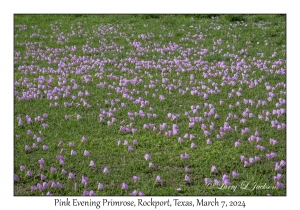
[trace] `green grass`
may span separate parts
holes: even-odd
[[[259,120],[256,116],[266,110],[271,111],[270,119],[285,123],[285,114],[277,119],[271,112],[280,98],[287,98],[278,92],[286,90],[282,87],[276,87],[272,101],[267,101],[265,81],[273,87],[280,82],[286,82],[286,75],[272,74],[261,70],[254,62],[258,60],[266,61],[265,67],[271,70],[273,62],[283,59],[284,64],[274,69],[285,68],[286,44],[286,28],[285,15],[212,15],[207,14],[189,15],[78,15],[14,15],[14,51],[22,54],[15,59],[14,70],[14,81],[21,81],[25,78],[37,88],[38,83],[35,79],[42,75],[48,80],[51,76],[55,79],[50,88],[59,87],[61,74],[44,73],[38,69],[58,68],[59,62],[50,64],[42,59],[43,55],[70,64],[73,56],[80,57],[84,60],[80,63],[74,63],[68,68],[75,73],[67,73],[65,86],[74,86],[70,79],[75,79],[80,88],[76,89],[71,88],[67,97],[58,96],[58,100],[48,100],[42,90],[43,98],[21,101],[14,99],[14,133],[21,136],[14,139],[14,171],[21,179],[14,184],[14,195],[41,195],[49,191],[54,195],[81,195],[84,189],[80,176],[85,176],[89,178],[87,190],[94,190],[99,195],[127,195],[135,189],[152,196],[165,195],[255,195],[264,196],[268,194],[286,196],[286,189],[256,190],[221,190],[216,187],[210,188],[205,185],[204,178],[208,178],[221,180],[224,173],[230,176],[233,170],[241,174],[237,179],[230,178],[231,185],[240,186],[244,182],[263,184],[274,186],[273,178],[278,172],[274,170],[276,161],[286,160],[286,130],[279,130],[272,128],[270,122]],[[218,84],[222,83],[222,76],[205,78],[203,73],[222,60],[229,68],[244,60],[244,73],[254,80],[265,77],[255,88],[251,89],[245,84],[218,86],[221,92],[205,99],[189,94],[193,87],[200,86],[198,82],[204,82],[207,87],[214,89],[209,79]],[[143,108],[110,88],[119,86],[120,79],[107,79],[110,74],[132,80],[137,76],[144,81],[136,85],[127,84],[128,93],[137,99],[141,97],[150,103]],[[201,110],[190,116],[201,116],[208,128],[212,120],[215,128],[209,138],[214,144],[208,145],[200,127],[202,123],[196,123],[194,128],[188,128],[189,119],[185,115],[192,105],[201,105]],[[176,74],[177,67],[161,61],[166,60],[184,60],[185,53],[193,65],[200,57],[206,62],[188,72]],[[156,113],[158,118],[142,118],[136,115],[132,126],[139,129],[134,135],[118,131],[122,121],[125,120],[124,125],[130,124],[128,112],[140,112]],[[46,181],[52,180],[63,184],[63,189],[47,188],[44,192],[30,191],[30,187],[40,182],[39,174],[47,175]],[[167,130],[172,130],[172,124],[177,124],[180,132],[179,136],[166,136],[163,132],[144,130],[142,125],[152,123],[158,128],[165,121],[168,125]],[[163,76],[159,67],[139,67],[126,59],[130,57],[142,61],[153,61],[167,70]],[[113,114],[118,121],[108,127],[106,121],[112,119],[105,116],[105,122],[99,122],[100,109],[107,111],[114,108],[118,111]],[[266,147],[265,152],[255,149],[256,142],[249,143],[247,139],[257,128],[263,140],[259,144]],[[240,154],[249,157],[260,156],[262,160],[245,169],[240,160]],[[221,140],[215,137],[226,120],[232,127],[237,126],[237,131],[229,131]],[[40,122],[26,123],[25,116],[29,115],[33,119],[47,112],[49,118],[43,118],[49,127],[43,128]],[[26,134],[29,129],[44,141],[37,144],[39,148],[24,152],[24,147],[35,142],[32,135]],[[163,53],[153,50],[156,43],[166,47],[175,42],[179,47],[176,51],[167,50]],[[204,114],[210,110],[204,103],[212,104],[220,117],[217,121],[211,117],[208,121]],[[266,100],[268,105],[259,107],[243,104],[243,98],[255,100]],[[248,118],[245,124],[239,124],[243,112],[247,106],[256,118]],[[92,108],[84,107],[77,92],[87,90],[91,96],[82,96]],[[178,137],[183,137],[184,133],[194,134],[196,139],[178,143]],[[162,87],[162,77],[170,79],[165,85],[172,84],[179,86],[169,91]],[[242,88],[242,97],[228,98],[228,92]],[[134,151],[129,151],[125,145],[117,145],[117,139],[126,140],[134,147]],[[64,147],[65,166],[59,165],[56,157]],[[146,51],[141,55],[130,43],[138,41]],[[102,60],[106,59],[115,60],[116,65],[108,60],[101,65],[93,65],[88,59]],[[31,87],[22,84],[15,87],[20,96]],[[69,178],[61,173],[62,168],[77,175],[74,181]],[[151,155],[155,168],[148,168],[149,161],[143,159],[146,152]],[[91,48],[103,48],[98,52],[85,52],[81,49],[87,45]],[[265,159],[265,153],[276,152],[277,158],[270,160]],[[179,118],[171,122],[166,113],[180,114]],[[64,35],[68,40],[58,44],[56,36]],[[75,75],[76,69],[90,67],[85,73]],[[216,166],[219,172],[217,175],[209,173],[212,165]],[[192,72],[197,83],[189,85],[189,77]],[[91,75],[91,82],[85,83],[81,78],[85,75]],[[187,152],[192,158],[181,160],[179,155]],[[40,169],[38,161],[41,157],[45,159],[44,169]],[[116,98],[121,100],[113,105],[106,104],[105,100],[110,101]],[[226,119],[229,112],[237,115],[239,119]],[[98,181],[104,184],[105,189],[101,191],[96,189]],[[121,190],[122,181],[129,185],[128,191]],[[270,145],[269,138],[277,139],[280,144]],[[29,65],[33,66],[26,74],[20,70]],[[65,107],[64,101],[82,104]],[[250,129],[249,133],[242,135],[240,130],[246,127]],[[77,52],[68,52],[68,47],[77,46]],[[197,39],[192,36],[202,33],[205,40]],[[234,142],[241,138],[241,146],[234,148]],[[158,174],[163,180],[162,184],[154,182]],[[24,126],[18,126],[18,115],[23,119]],[[95,170],[89,166],[91,159],[97,164]],[[186,183],[183,177],[188,174],[192,183]],[[135,174],[141,179],[134,184],[132,178]],[[91,153],[90,157],[82,156],[85,149]],[[56,55],[46,49],[58,48]],[[280,181],[286,185],[285,168],[283,168],[284,178]],[[28,178],[25,174],[28,169],[34,175]],[[204,56],[194,52],[209,50]],[[156,84],[155,88],[144,88],[144,85]],[[53,173],[49,171],[50,167],[57,167],[57,172]],[[178,93],[179,89],[185,90],[190,87],[186,94]],[[77,156],[70,156],[71,149],[77,151]],[[43,143],[50,148],[46,151],[41,150]],[[104,167],[108,167],[110,174],[103,174]],[[197,144],[197,148],[190,148],[191,141]],[[95,86],[101,82],[106,84],[104,88]],[[26,171],[20,171],[19,165],[25,165]],[[82,135],[88,139],[86,143],[81,142]],[[211,69],[211,73],[215,73],[222,68]],[[58,107],[51,107],[50,103],[59,103]],[[232,78],[236,74],[229,69],[229,74]],[[157,98],[162,95],[166,98],[163,102]],[[183,69],[187,69],[192,66],[182,64]],[[81,115],[83,119],[76,120],[77,113]],[[73,142],[75,146],[70,148],[67,142]],[[187,174],[184,167],[188,167],[192,170]],[[73,189],[74,183],[78,183],[78,190]],[[27,30],[21,30],[20,25],[27,26]],[[246,54],[238,54],[242,49],[246,50]],[[133,139],[138,140],[138,145],[133,145]],[[213,44],[222,38],[222,44]],[[241,107],[235,106],[237,101],[241,102]],[[122,67],[127,68],[125,72],[119,71]],[[74,36],[68,36],[72,31],[76,32]],[[74,100],[70,97],[74,94],[78,97]],[[148,36],[144,41],[140,35]],[[116,46],[121,47],[120,51],[115,50]],[[220,105],[219,100],[224,100],[224,104]],[[229,104],[234,105],[233,109],[229,109]],[[256,53],[264,53],[263,58]],[[70,115],[69,119],[65,120],[65,115]],[[271,57],[274,52],[278,53],[275,57]],[[96,74],[103,70],[100,77]],[[63,145],[57,146],[62,139]],[[123,108],[120,103],[127,103]],[[180,79],[183,85],[177,84]],[[120,32],[127,35],[121,37]],[[206,92],[203,88],[198,92]],[[150,112],[149,107],[155,109]]]

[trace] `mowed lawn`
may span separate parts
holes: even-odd
[[[66,196],[79,195],[118,196],[139,195],[154,196],[163,195],[198,196],[242,195],[253,196],[286,196],[286,15],[73,15],[14,15],[14,21],[14,195],[45,195]]]

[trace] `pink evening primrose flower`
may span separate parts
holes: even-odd
[[[212,166],[211,168],[211,172],[214,173],[218,173],[218,171],[216,167],[217,166]]]
[[[279,143],[278,142],[278,141],[274,139],[270,138],[270,144],[274,145]]]
[[[179,143],[183,143],[185,141],[180,137],[179,136],[178,141]]]
[[[52,167],[51,166],[50,171],[53,173],[57,171],[57,169],[56,168]]]
[[[255,161],[260,161],[261,160],[259,156],[256,156],[254,157]]]
[[[32,176],[32,173],[29,171],[27,171],[26,175],[28,176]]]
[[[282,169],[279,163],[277,161],[275,165],[275,170],[277,171],[281,171]]]
[[[36,140],[38,142],[42,142],[43,141],[41,137],[37,137]]]
[[[205,184],[209,184],[213,182],[212,181],[210,178],[206,178],[204,179],[205,183]]]
[[[122,189],[127,190],[128,188],[128,186],[124,181],[121,186]]]
[[[139,191],[135,190],[129,194],[131,196],[135,196],[139,193],[137,192]]]
[[[61,172],[63,173],[61,174],[66,174],[68,172],[64,169],[63,168]]]
[[[280,188],[284,188],[284,184],[277,181],[276,184],[277,187]]]
[[[85,136],[82,136],[82,142],[87,142],[87,140]]]
[[[252,164],[256,163],[255,162],[255,158],[249,158],[249,162]]]
[[[191,148],[196,148],[197,147],[195,143],[193,141],[191,144]]]
[[[239,176],[239,174],[237,172],[233,171],[232,172],[232,177],[235,178]]]
[[[156,180],[157,182],[161,183],[162,181],[162,180],[159,175],[158,177],[157,175]]]
[[[86,156],[90,156],[90,152],[89,152],[86,150],[84,150],[84,155]]]
[[[188,175],[185,175],[185,181],[189,183],[190,183],[190,179]]]
[[[103,171],[104,173],[109,174],[110,173],[107,167],[105,167]]]
[[[28,145],[25,145],[25,150],[28,151],[31,149]]]
[[[152,157],[148,154],[145,154],[144,157],[146,160],[150,160],[151,158]]]
[[[75,179],[75,175],[73,173],[69,173],[69,174],[68,178],[71,179]]]
[[[246,157],[241,155],[240,158],[242,162],[247,160],[247,158]]]
[[[271,152],[271,154],[270,152],[271,158],[275,158],[277,156],[275,152]]]
[[[133,147],[129,145],[128,147],[128,151],[133,151],[135,149]]]
[[[40,176],[41,180],[45,180],[46,178],[46,176],[42,174]]]
[[[72,156],[76,156],[77,153],[75,152],[77,151],[71,150],[71,154]]]
[[[130,145],[129,144],[127,140],[124,140],[124,145],[126,146]]]
[[[134,182],[136,182],[141,179],[137,176],[133,176],[132,179],[133,177]]]
[[[235,147],[236,147],[240,146],[240,142],[238,141],[235,142]]]
[[[276,182],[280,180],[283,176],[282,174],[277,174],[277,175],[273,177],[273,180]]]
[[[19,181],[19,178],[17,174],[14,174],[14,180],[15,182]]]
[[[222,182],[227,186],[229,186],[231,184],[229,180],[227,179]]]
[[[94,168],[96,167],[96,166],[93,160],[92,161],[91,159],[89,167],[90,166]]]
[[[104,190],[104,185],[100,183],[98,183],[98,189],[100,190]]]
[[[214,184],[216,185],[220,185],[220,181],[216,179],[214,179]]]
[[[33,144],[33,148],[37,149],[38,147],[34,142]]]
[[[244,161],[244,167],[249,167],[250,165],[248,161]]]
[[[44,164],[44,159],[42,158],[38,160],[38,162],[40,165]]]
[[[197,138],[193,135],[191,133],[189,139],[190,137],[190,140]]]
[[[280,166],[284,167],[285,165],[286,167],[286,162],[283,160],[280,161]]]

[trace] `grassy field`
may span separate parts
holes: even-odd
[[[249,196],[286,195],[286,15],[111,15],[14,15],[14,195],[111,195],[142,195],[153,196],[164,195],[197,196],[244,195]]]

